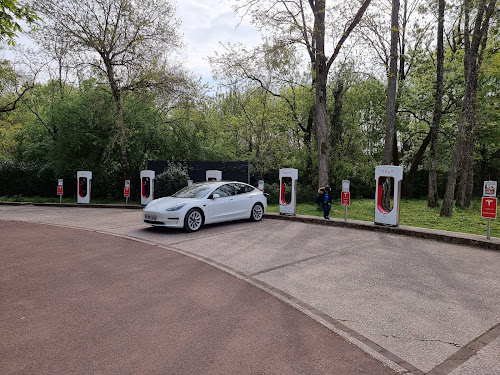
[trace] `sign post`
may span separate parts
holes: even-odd
[[[128,199],[130,196],[130,180],[125,180],[124,195],[124,196],[126,199],[126,205],[128,205]]]
[[[481,209],[481,216],[488,219],[487,232],[487,240],[491,239],[491,219],[496,219],[497,215],[497,200],[496,196],[497,188],[497,181],[484,181],[482,202]]]
[[[58,179],[57,194],[60,198],[60,203],[62,203],[63,189],[63,179]]]
[[[345,207],[345,221],[347,221],[347,207],[350,206],[350,181],[348,180],[343,180],[342,184],[342,188],[341,205]]]

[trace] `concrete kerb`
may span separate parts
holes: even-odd
[[[304,215],[283,215],[276,213],[267,213],[263,216],[268,219],[285,220],[322,225],[336,226],[341,227],[355,229],[374,231],[393,234],[445,242],[461,245],[477,247],[484,249],[500,251],[500,238],[493,238],[489,240],[484,236],[424,228],[404,226],[393,227],[377,225],[372,222],[353,220],[335,219],[325,220],[319,217]],[[45,207],[71,207],[96,208],[143,209],[142,205],[106,204],[44,203],[20,202],[10,202],[0,201],[0,205],[29,205]]]

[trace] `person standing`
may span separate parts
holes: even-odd
[[[331,209],[332,195],[331,190],[329,186],[327,186],[319,188],[318,193],[318,200],[317,198],[318,203],[321,203],[323,210],[324,214],[324,218],[329,221],[329,214]]]

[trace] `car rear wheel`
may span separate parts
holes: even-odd
[[[263,204],[257,203],[252,207],[250,219],[252,221],[260,221],[262,218],[264,213],[264,209],[262,205]]]
[[[184,230],[187,232],[194,232],[198,230],[202,226],[203,222],[203,216],[200,210],[195,208],[196,209],[193,209],[189,210],[185,217],[184,222]]]

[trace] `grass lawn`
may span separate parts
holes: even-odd
[[[476,199],[471,202],[470,208],[464,209],[454,208],[453,214],[451,218],[444,218],[439,216],[440,208],[429,208],[427,205],[427,200],[401,200],[400,211],[400,225],[428,228],[459,232],[482,235],[486,236],[488,220],[481,217],[481,203],[480,199]],[[357,199],[351,201],[351,205],[347,210],[347,220],[353,220],[374,221],[374,216],[375,204],[373,199]],[[323,216],[323,211],[318,209],[316,204],[297,204],[297,214],[302,215]],[[340,201],[334,201],[330,217],[343,219],[345,214],[344,207],[340,206]],[[500,217],[491,220],[491,237],[500,237]],[[273,204],[268,206],[268,212],[279,212],[279,205]]]

